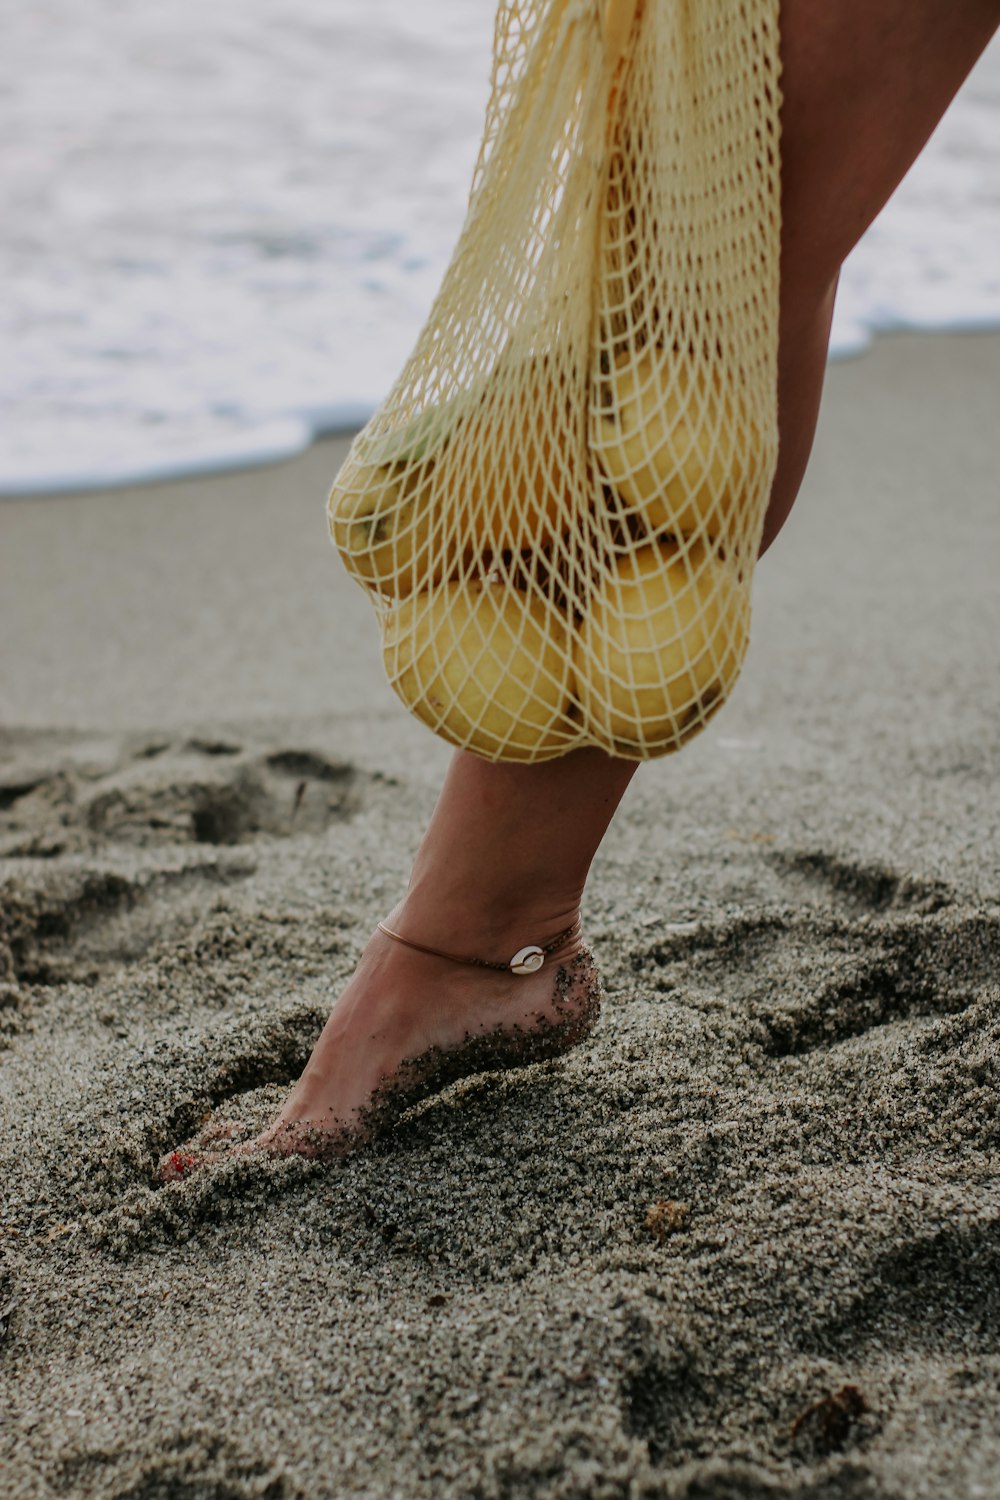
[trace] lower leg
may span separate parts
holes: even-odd
[[[448,952],[502,963],[527,944],[544,946],[575,923],[591,861],[636,767],[592,749],[536,766],[494,765],[459,751],[453,756],[438,803],[417,855],[408,889],[386,924],[406,938]],[[302,1149],[297,1123],[334,1134],[358,1122],[381,1087],[409,1060],[459,1047],[473,1039],[505,1028],[525,1035],[566,1023],[567,1017],[555,990],[552,964],[527,977],[469,967],[400,945],[376,930],[355,973],[337,1001],[305,1071],[277,1121],[258,1143],[269,1148]],[[579,938],[557,953],[564,961],[582,946]]]
[[[782,294],[779,320],[778,391],[779,431],[779,455],[759,551],[760,557],[769,549],[789,516],[802,483],[814,439],[826,369],[829,341],[837,284],[835,279],[825,292],[793,294],[787,290]],[[782,284],[787,288],[795,284],[790,273]]]
[[[502,956],[511,944],[544,943],[571,924],[578,913],[591,862],[636,768],[635,763],[612,758],[593,748],[535,766],[491,764],[460,751],[453,756],[436,809],[418,852],[406,895],[392,914],[394,925],[407,936],[449,951]]]

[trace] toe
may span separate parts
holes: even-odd
[[[334,1129],[299,1119],[279,1123],[253,1143],[259,1151],[278,1157],[299,1156],[308,1160],[321,1161],[339,1160],[351,1153],[362,1141],[362,1134],[345,1126]]]
[[[235,1120],[224,1119],[207,1124],[193,1139],[192,1145],[201,1150],[227,1144],[245,1139],[250,1133],[251,1128],[246,1122]]]
[[[157,1177],[162,1183],[172,1183],[182,1181],[201,1168],[222,1157],[222,1153],[181,1148],[165,1155],[158,1164]]]

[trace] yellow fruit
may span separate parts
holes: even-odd
[[[726,518],[746,483],[758,449],[746,413],[720,394],[715,380],[700,373],[693,379],[689,364],[670,364],[646,354],[635,360],[628,354],[619,357],[609,383],[614,406],[601,417],[595,446],[601,468],[628,513],[638,517],[650,534],[668,532],[679,537],[697,535],[717,541]]]
[[[654,542],[621,559],[596,590],[574,644],[575,677],[586,730],[615,753],[634,758],[672,751],[699,730],[728,694],[740,669],[748,638],[748,601],[734,569],[698,542],[687,548]]]
[[[468,506],[473,547],[483,560],[494,552],[540,550],[550,546],[566,520],[565,499],[572,487],[571,447],[575,433],[572,423],[574,404],[547,359],[500,366],[491,379],[476,410],[462,416],[441,459],[441,503],[446,507]]]
[[[352,457],[339,474],[328,501],[329,528],[346,568],[361,582],[394,599],[438,585],[463,563],[490,566],[493,555],[502,552],[543,551],[552,544],[566,517],[564,497],[570,492],[571,400],[548,360],[536,360],[504,365],[465,392],[425,411],[399,431],[371,439],[363,457]]]
[[[430,500],[434,463],[409,464],[401,460],[379,465],[349,462],[339,475],[327,505],[331,533],[345,567],[357,580],[391,597],[402,598],[417,590],[437,584],[460,559],[453,525],[432,527]]]
[[[567,717],[571,687],[566,635],[562,624],[546,618],[545,608],[508,584],[444,584],[438,589],[402,600],[383,618],[383,656],[389,680],[406,707],[442,737],[491,760],[541,760],[556,757],[580,742],[579,730]]]

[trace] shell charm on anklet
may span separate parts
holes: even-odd
[[[422,944],[406,937],[390,928],[383,921],[377,922],[377,928],[388,937],[415,950],[460,964],[492,969],[517,975],[529,975],[537,972],[544,965],[546,958],[556,952],[570,940],[578,936],[580,931],[580,922],[578,917],[573,923],[544,947],[529,945],[522,948],[507,962],[496,962],[476,957],[460,956]]]
[[[526,946],[517,952],[508,964],[512,973],[519,975],[525,975],[535,973],[545,964],[545,952],[537,946]]]

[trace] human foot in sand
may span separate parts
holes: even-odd
[[[237,1152],[337,1156],[372,1138],[412,1103],[471,1073],[557,1056],[588,1034],[599,1007],[600,985],[593,959],[582,942],[576,921],[590,862],[636,766],[583,750],[556,763],[533,766],[491,765],[465,753],[456,754],[415,863],[405,899],[385,921],[394,932],[437,953],[418,951],[377,930],[333,1010],[304,1071],[275,1123],[252,1141],[240,1140],[240,1127],[215,1126],[161,1162],[160,1177],[173,1181],[203,1164]],[[520,973],[457,962],[441,953],[505,964],[528,944],[546,949],[543,966]]]
[[[416,951],[377,930],[366,948],[354,975],[337,1001],[305,1069],[276,1121],[254,1140],[241,1140],[238,1123],[215,1125],[162,1160],[160,1179],[175,1182],[200,1166],[239,1155],[260,1154],[334,1158],[343,1156],[389,1127],[406,1108],[464,1076],[481,1071],[519,1066],[559,1055],[587,1036],[597,1018],[602,993],[596,967],[575,923],[543,946],[550,950],[539,967],[524,973],[457,963],[452,959]],[[405,927],[401,910],[387,926]],[[543,956],[536,946],[529,964]]]

